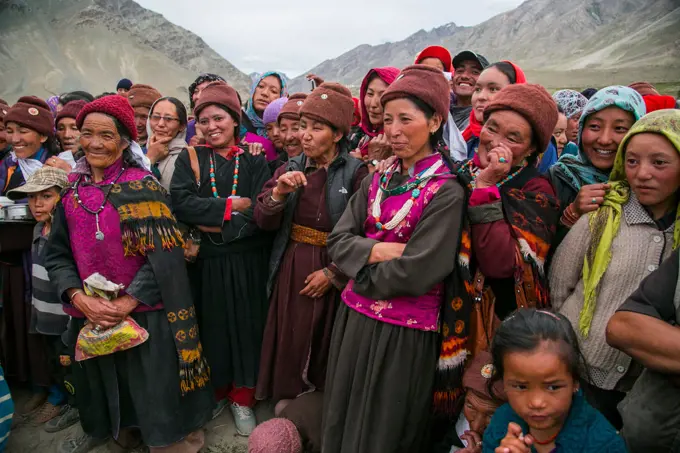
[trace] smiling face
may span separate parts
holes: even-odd
[[[57,125],[56,135],[61,147],[65,151],[69,151],[73,153],[77,151],[80,133],[76,125],[76,122],[74,118],[66,117],[61,119]]]
[[[282,88],[280,79],[276,76],[272,75],[262,79],[257,86],[253,95],[253,108],[260,117],[269,104],[276,99],[280,98]]]
[[[555,138],[557,146],[557,153],[559,157],[561,155],[565,147],[569,141],[566,133],[568,121],[564,113],[559,113],[557,122],[555,128],[553,132],[553,137]]]
[[[617,150],[619,145],[629,130],[635,122],[633,114],[616,106],[612,106],[590,115],[586,118],[581,136],[581,148],[593,165],[600,170],[609,171],[613,166]]]
[[[652,133],[641,133],[633,136],[627,144],[625,153],[625,167],[626,177],[633,191],[642,205],[652,212],[657,219],[674,209],[677,204],[677,192],[680,187],[680,155],[670,141],[660,134]]]
[[[551,341],[543,341],[536,350],[525,352],[511,352],[504,355],[503,360],[503,382],[508,401],[513,410],[529,425],[531,434],[543,442],[558,433],[566,420],[574,394],[580,386],[569,370],[567,363],[559,352],[559,346]]]
[[[478,155],[480,162],[480,168],[486,168],[489,164],[489,152],[502,143],[506,145],[513,153],[513,166],[521,165],[526,158],[536,151],[536,148],[532,141],[533,136],[531,126],[527,120],[521,115],[511,110],[501,110],[492,112],[485,123],[480,134],[480,143],[478,149]]]
[[[170,137],[174,138],[182,130],[176,106],[168,100],[163,100],[155,104],[152,112],[150,112],[150,124],[153,134],[158,138]]]
[[[455,72],[453,78],[453,90],[455,95],[460,97],[467,98],[471,97],[474,91],[476,83],[482,71],[482,69],[478,62],[470,60],[462,61],[455,69]]]
[[[279,132],[284,145],[284,150],[289,157],[296,157],[302,153],[302,148],[299,131],[300,125],[300,121],[282,117],[279,122]]]
[[[48,222],[59,198],[59,191],[57,187],[53,187],[40,192],[28,194],[28,204],[31,212],[36,221],[41,222]]]
[[[366,93],[363,100],[363,104],[368,112],[368,118],[371,125],[375,129],[379,128],[383,122],[383,109],[380,100],[382,95],[388,87],[388,84],[386,83],[375,74],[367,86]]]
[[[439,129],[442,120],[437,113],[429,120],[423,111],[418,108],[411,100],[403,98],[391,100],[385,105],[384,120],[384,131],[392,147],[394,153],[399,159],[406,160],[411,159],[421,154],[427,154],[431,153],[430,135]]]
[[[105,114],[99,113],[90,113],[85,118],[81,128],[80,145],[85,153],[86,159],[90,166],[102,171],[115,163],[122,156],[123,152],[129,145],[128,141],[121,137],[117,130],[113,119]]]
[[[495,67],[490,67],[482,72],[477,80],[472,97],[472,106],[475,118],[479,123],[483,123],[483,113],[485,108],[502,88],[510,85],[510,81],[507,76]]]
[[[209,105],[200,111],[198,118],[197,126],[201,131],[206,141],[207,145],[217,149],[222,149],[236,145],[236,139],[235,130],[238,125],[229,113],[215,105]]]
[[[13,150],[18,158],[26,159],[32,156],[38,152],[43,144],[47,141],[47,136],[42,135],[32,129],[20,125],[20,124],[13,122],[8,122],[6,125],[6,134],[7,140],[12,146]]]
[[[333,130],[329,125],[302,115],[300,122],[299,135],[302,145],[303,151],[308,158],[315,160],[323,156],[331,156],[335,154],[336,146],[342,137],[341,133]]]

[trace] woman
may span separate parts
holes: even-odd
[[[369,161],[378,160],[383,160],[392,154],[391,148],[385,138],[383,128],[383,110],[380,98],[390,84],[394,82],[400,71],[395,67],[372,68],[362,81],[360,92],[361,104],[361,118],[360,129],[351,137],[350,141],[354,157]]]
[[[492,64],[482,72],[477,80],[472,97],[472,107],[468,126],[462,133],[463,137],[467,144],[468,154],[468,159],[473,159],[479,145],[479,137],[481,132],[484,119],[484,110],[487,104],[489,104],[500,90],[509,85],[516,84],[523,84],[527,82],[524,72],[516,65],[509,61],[503,61]]]
[[[175,164],[180,153],[186,147],[187,115],[186,109],[182,102],[173,97],[163,97],[154,102],[150,108],[147,126],[148,142],[147,155],[152,165],[152,170],[164,189],[169,190],[175,168]]]
[[[82,100],[74,100],[66,104],[57,114],[55,119],[56,131],[56,137],[62,151],[70,153],[71,155],[61,153],[61,156],[67,158],[56,157],[50,160],[50,165],[60,168],[68,173],[72,171],[76,161],[83,156],[82,151],[79,151],[79,137],[80,133],[76,125],[76,118],[81,109],[85,106],[87,102]]]
[[[605,196],[603,205],[595,212],[578,220],[557,250],[553,261],[550,282],[553,307],[568,318],[579,335],[586,360],[591,369],[589,401],[598,409],[619,429],[622,424],[617,407],[641,371],[633,365],[629,356],[608,346],[606,342],[606,329],[608,321],[648,274],[655,270],[678,246],[680,239],[680,225],[676,220],[678,213],[678,190],[680,186],[680,149],[677,141],[668,140],[666,133],[677,139],[679,114],[671,110],[663,110],[646,116],[638,121],[621,141],[609,181],[610,188]]]
[[[195,105],[203,89],[212,82],[221,81],[227,83],[221,76],[209,73],[203,73],[198,76],[188,88],[190,105],[190,111],[193,113]],[[196,123],[195,119],[191,119],[188,123],[186,140],[190,145],[194,146],[198,145],[200,140],[203,137],[196,136]]]
[[[133,320],[149,333],[147,342],[132,348],[87,359],[72,367],[77,403],[85,436],[66,442],[59,451],[86,451],[111,436],[115,439],[122,437],[127,428],[136,427],[152,452],[174,451],[197,452],[204,444],[201,428],[209,419],[213,401],[209,383],[209,368],[201,354],[188,279],[183,259],[182,238],[166,200],[166,193],[147,170],[140,168],[141,150],[134,141],[137,135],[134,112],[126,98],[114,94],[86,104],[75,121],[81,131],[80,144],[85,154],[69,177],[71,185],[58,203],[46,252],[46,267],[65,305],[64,309],[72,318],[67,334],[70,353],[74,354],[80,330],[87,325],[103,329],[113,328],[123,320]],[[83,281],[95,273],[124,287],[118,297],[110,302],[100,297],[88,296],[83,290]]]
[[[19,99],[17,103],[10,108],[4,118],[7,140],[13,148],[11,153],[0,165],[0,194],[4,195],[10,190],[24,184],[26,179],[44,164],[56,162],[49,160],[58,154],[57,144],[54,138],[53,117],[47,104],[39,98],[32,96],[24,96]]]
[[[284,148],[284,140],[279,127],[278,120],[279,114],[283,107],[288,101],[288,97],[282,97],[270,103],[265,110],[263,116],[263,120],[266,129],[267,137],[273,145],[275,156],[271,160],[268,156],[269,166],[272,174],[277,168],[288,160],[288,156]]]
[[[353,104],[349,90],[336,83],[323,83],[310,94],[300,108],[300,138],[304,152],[279,168],[265,186],[257,201],[254,215],[258,225],[265,230],[278,231],[271,256],[268,289],[271,299],[265,332],[257,391],[257,399],[287,400],[324,387],[331,329],[339,292],[345,280],[328,256],[326,245],[327,236],[338,221],[349,200],[367,173],[366,165],[348,155],[349,147],[346,137],[352,121]]]
[[[385,132],[398,159],[383,176],[377,173],[365,179],[329,238],[330,254],[340,271],[352,279],[341,295],[343,302],[336,317],[332,336],[324,406],[322,452],[412,452],[425,450],[439,342],[439,315],[444,297],[444,281],[454,268],[454,259],[463,209],[463,190],[450,173],[442,155],[436,147],[441,138],[443,121],[448,117],[449,85],[441,71],[425,65],[408,66],[382,96]]]
[[[215,82],[204,89],[195,108],[198,127],[206,141],[206,145],[197,147],[194,165],[188,149],[178,156],[171,186],[173,206],[179,222],[199,228],[202,233],[200,250],[196,264],[190,270],[195,296],[198,320],[205,352],[211,366],[212,378],[219,404],[216,410],[221,411],[229,401],[239,434],[248,436],[256,425],[253,408],[263,330],[267,312],[266,275],[271,246],[271,237],[258,229],[254,222],[252,206],[270,174],[265,158],[244,152],[245,147],[238,146],[241,111],[236,90],[222,82]],[[198,170],[197,175],[193,169],[195,164]]]
[[[429,46],[424,49],[416,56],[415,63],[433,67],[443,72],[451,73],[453,72],[452,63],[452,58],[450,52],[445,48],[441,46]]]
[[[557,91],[553,94],[553,98],[559,107],[563,108],[568,121],[566,133],[569,143],[565,149],[565,155],[578,155],[579,121],[583,111],[588,103],[588,99],[582,94],[574,90],[565,89]]]
[[[603,89],[596,93],[587,104],[580,118],[578,138],[579,152],[577,156],[564,156],[548,171],[551,181],[555,188],[560,204],[561,215],[555,246],[559,244],[571,227],[582,215],[597,210],[602,203],[608,187],[606,183],[609,178],[619,144],[633,124],[645,114],[645,106],[641,95],[630,88],[621,86],[612,86]]]
[[[299,112],[307,98],[307,94],[303,93],[295,93],[289,97],[287,102],[283,106],[279,112],[277,119],[277,123],[281,139],[284,145],[284,150],[286,153],[286,158],[281,160],[281,165],[289,159],[301,155],[303,150],[299,132],[300,124],[300,117]]]
[[[271,71],[263,73],[255,80],[252,86],[249,98],[245,106],[241,115],[242,119],[241,126],[241,136],[245,136],[247,132],[263,137],[266,137],[266,129],[262,119],[264,111],[271,102],[281,97],[287,96],[286,82],[285,77],[281,73]]]
[[[556,146],[557,156],[558,158],[562,156],[567,145],[569,143],[567,135],[568,123],[568,119],[565,112],[562,107],[558,106],[558,120],[556,124],[555,128],[553,132],[553,136]]]

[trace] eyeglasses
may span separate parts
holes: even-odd
[[[161,118],[165,123],[170,123],[174,121],[180,122],[179,121],[179,120],[180,119],[167,116],[153,115],[149,117],[151,122],[156,123],[160,122]]]

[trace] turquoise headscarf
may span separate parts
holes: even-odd
[[[281,86],[281,93],[280,97],[285,97],[288,95],[287,90],[286,77],[281,73],[274,71],[269,71],[262,74],[254,80],[254,82],[251,88],[249,100],[248,100],[244,109],[245,113],[249,119],[259,136],[266,137],[266,129],[262,118],[258,116],[253,106],[253,98],[256,88],[264,78],[271,76],[275,76],[280,80]],[[241,126],[240,132],[243,137],[247,132],[244,126]]]

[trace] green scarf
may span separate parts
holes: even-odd
[[[583,274],[584,286],[584,304],[579,317],[579,329],[584,338],[588,336],[593,316],[595,311],[599,284],[608,267],[611,260],[611,250],[614,239],[618,232],[623,212],[623,205],[628,201],[630,194],[630,187],[625,175],[625,153],[627,144],[633,136],[642,133],[656,133],[665,136],[680,153],[680,110],[667,109],[650,113],[636,122],[622,141],[619,147],[609,181],[611,187],[604,199],[602,206],[596,211],[590,214],[589,224],[591,232],[591,239],[584,260]],[[674,229],[674,251],[680,244],[680,204],[678,205]]]

